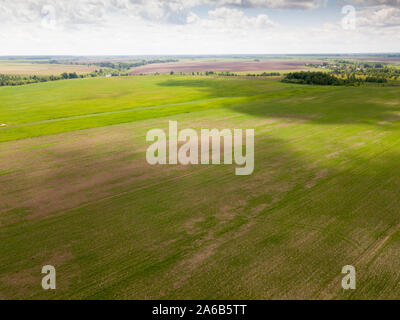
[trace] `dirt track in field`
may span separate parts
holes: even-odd
[[[259,71],[270,70],[292,70],[301,69],[305,67],[306,63],[312,63],[316,64],[322,62],[318,60],[273,60],[269,61],[206,61],[184,62],[159,63],[142,66],[136,68],[129,73],[133,75],[138,74],[169,73],[172,71],[176,73],[183,72],[203,72],[207,71],[222,72]]]

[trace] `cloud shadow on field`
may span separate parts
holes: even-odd
[[[251,97],[251,101],[233,105],[229,108],[235,111],[257,117],[267,118],[304,119],[310,123],[325,124],[364,124],[393,129],[400,128],[395,124],[400,123],[400,88],[396,87],[367,86],[361,87],[335,87],[300,85],[277,83],[271,87],[275,80],[252,80],[254,86],[243,90],[243,86],[248,85],[248,80],[238,79],[219,81],[212,79],[180,80],[169,80],[159,83],[160,86],[180,86],[196,88],[209,92],[210,97],[238,96]],[[263,90],[263,83],[266,85]]]
[[[381,90],[363,91],[355,87],[353,92],[350,87],[345,89],[329,92],[319,92],[279,99],[271,99],[261,100],[231,107],[232,110],[253,116],[266,118],[305,119],[310,123],[323,124],[363,124],[381,127],[384,126],[391,129],[398,129],[400,122],[400,100],[396,95],[400,95],[399,89],[387,88],[373,88]]]

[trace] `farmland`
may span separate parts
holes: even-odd
[[[55,75],[59,75],[64,72],[75,72],[81,74],[90,73],[98,68],[94,66],[80,65],[55,64],[45,63],[34,63],[26,61],[0,61],[0,74],[23,75],[33,75],[40,76]]]
[[[169,73],[172,71],[176,73],[201,72],[211,71],[222,72],[238,72],[249,71],[272,70],[289,70],[304,69],[306,63],[311,63],[316,64],[322,62],[318,60],[275,60],[251,61],[247,60],[239,61],[241,60],[223,61],[201,61],[197,60],[195,61],[171,62],[172,63],[152,64],[135,68],[129,73],[134,74],[144,74],[165,73]]]
[[[168,75],[75,79],[0,88],[0,146],[0,299],[21,298],[50,299],[283,299],[345,299],[400,298],[399,268],[400,264],[400,87],[375,85],[352,87],[320,86],[283,83],[276,79],[261,79]],[[255,128],[255,170],[251,176],[236,176],[232,165],[149,165],[146,161],[146,132],[154,128],[167,129],[169,120],[177,120],[179,128]],[[57,290],[41,290],[41,267],[48,263],[57,268]],[[357,268],[357,290],[344,291],[341,286],[341,268],[349,264]]]

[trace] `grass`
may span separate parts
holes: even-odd
[[[141,120],[211,108],[217,108],[273,96],[282,96],[307,92],[308,88],[294,87],[285,86],[276,81],[265,82],[256,80],[230,79],[221,80],[209,77],[197,78],[191,77],[147,76],[149,77],[137,77],[81,79],[70,81],[59,81],[42,84],[33,84],[19,88],[7,87],[0,88],[1,107],[0,112],[0,122],[8,125],[0,128],[1,132],[0,141],[5,141],[107,125]]]
[[[68,299],[73,298],[103,299],[150,298],[175,299],[296,298],[399,298],[398,268],[400,261],[398,250],[400,235],[399,195],[400,177],[400,112],[399,87],[325,87],[293,85],[270,80],[167,76],[79,79],[0,89],[0,122],[9,125],[0,129],[0,218],[0,298]],[[249,176],[235,176],[232,165],[186,166],[150,166],[145,162],[146,132],[154,128],[167,128],[169,120],[178,120],[178,128],[254,128],[256,133],[255,150],[255,172]],[[40,288],[41,266],[51,264],[57,268],[57,291],[45,291]],[[345,292],[341,287],[341,269],[345,264],[355,265],[357,272],[357,290]]]

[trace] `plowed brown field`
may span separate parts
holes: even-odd
[[[140,74],[168,73],[172,72],[203,72],[207,71],[224,72],[254,71],[275,70],[292,70],[301,69],[305,67],[306,63],[311,63],[316,64],[322,62],[318,60],[269,60],[267,61],[205,61],[183,62],[159,63],[142,66],[133,69],[130,73],[131,75]]]

